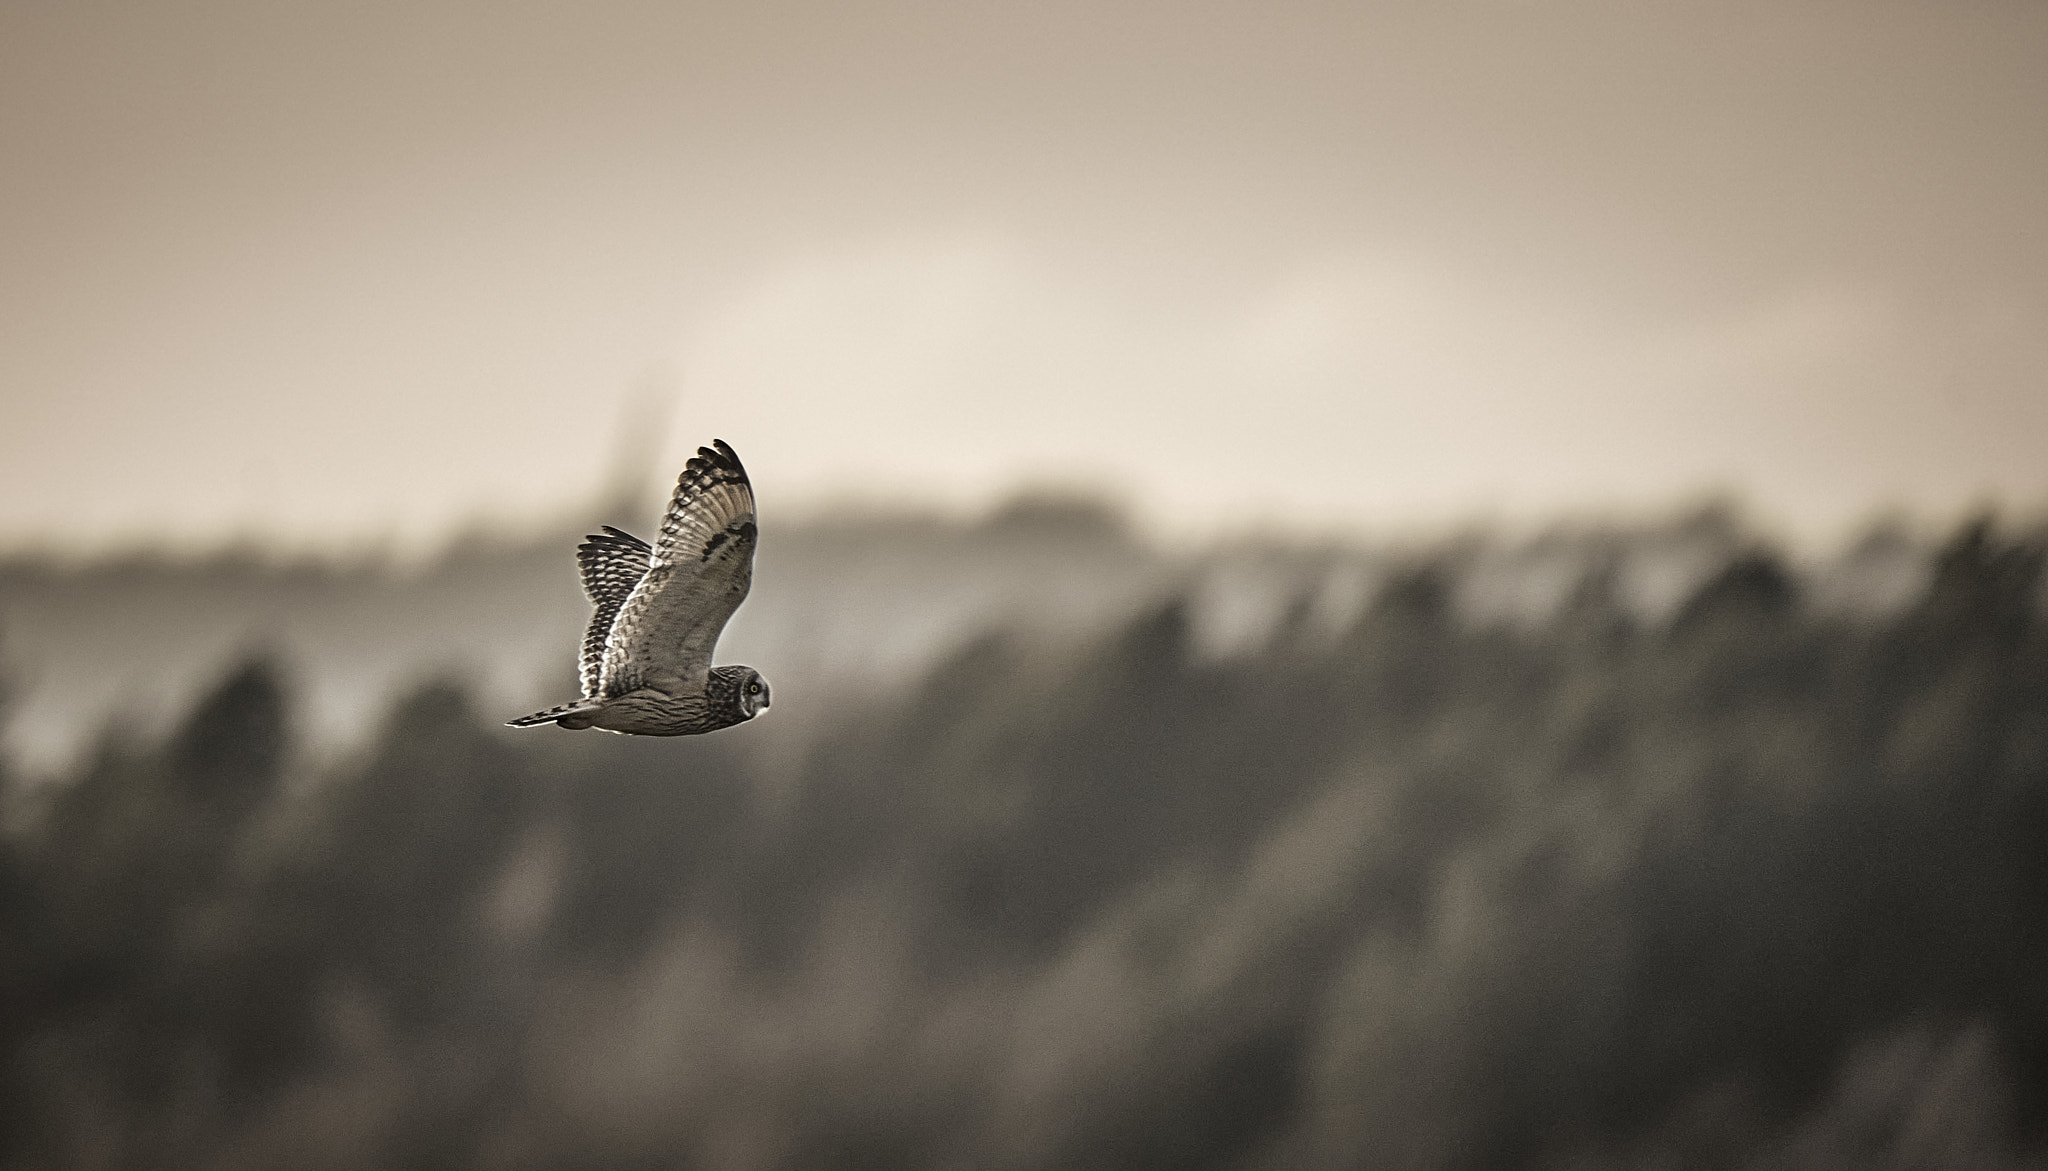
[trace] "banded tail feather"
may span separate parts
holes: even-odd
[[[576,717],[595,714],[603,705],[599,702],[587,699],[563,704],[538,712],[507,721],[506,727],[530,727],[559,722],[565,727],[584,728],[591,726],[589,720],[577,720]]]

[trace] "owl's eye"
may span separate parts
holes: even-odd
[[[747,694],[758,694],[761,689],[759,684],[749,684],[747,688]]]

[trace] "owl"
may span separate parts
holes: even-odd
[[[607,525],[577,549],[583,586],[595,609],[584,639],[580,668],[582,696],[577,700],[507,722],[512,728],[552,724],[574,730],[597,728],[623,734],[669,736],[705,733],[749,720],[770,706],[770,686],[755,668],[735,665],[711,667],[714,648],[725,625],[749,592],[757,535],[755,504],[750,481],[734,450],[720,439],[688,461],[669,504],[655,546]]]

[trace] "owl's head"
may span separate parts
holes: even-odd
[[[718,689],[728,692],[735,714],[739,720],[751,719],[771,705],[769,684],[755,668],[738,665],[716,667],[712,673],[723,686]]]

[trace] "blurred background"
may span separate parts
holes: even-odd
[[[2048,9],[2033,0],[1693,4],[1687,0],[1305,4],[304,4],[10,0],[0,13],[0,1168],[2011,1168],[2048,1166],[2048,134]],[[572,548],[601,522],[649,536],[682,460],[717,435],[747,460],[763,519],[755,588],[719,649],[773,681],[776,707],[747,727],[671,742],[499,725],[571,694],[584,619]]]

